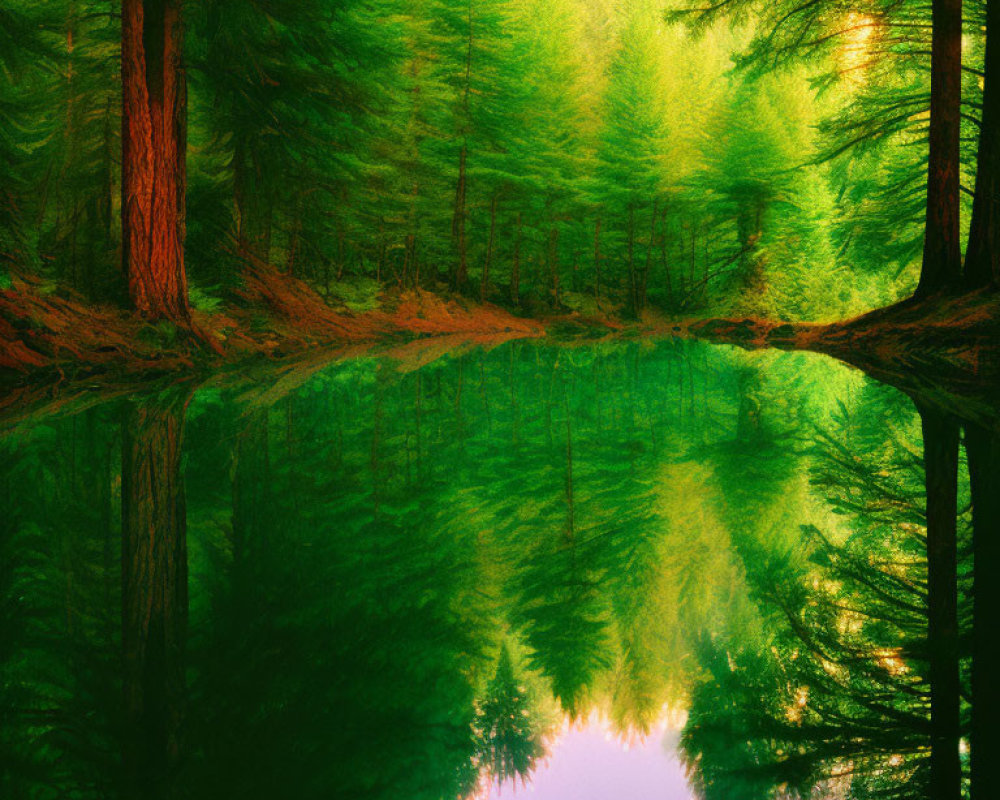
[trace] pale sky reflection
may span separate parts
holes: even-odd
[[[494,785],[480,795],[483,800],[694,800],[694,795],[685,777],[684,768],[675,753],[680,725],[665,722],[643,739],[624,742],[610,733],[607,725],[597,718],[592,717],[581,724],[566,726],[556,741],[550,744],[548,760],[539,765],[526,785],[506,783],[500,789]]]

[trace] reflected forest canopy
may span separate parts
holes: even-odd
[[[623,785],[620,800],[1000,799],[990,731],[1000,714],[1000,291],[1000,1],[864,2],[726,0],[0,0],[0,798],[34,799],[363,798],[370,800],[565,800]]]
[[[19,422],[3,447],[3,549],[2,759],[5,796],[162,797],[274,796],[473,797],[491,782],[528,781],[569,724],[599,715],[616,737],[631,739],[653,731],[667,710],[686,712],[679,748],[693,785],[705,797],[956,797],[970,784],[986,797],[998,778],[981,749],[998,708],[992,669],[997,619],[998,428],[959,424],[956,419],[815,355],[761,353],[696,343],[615,343],[570,349],[518,342],[454,353],[413,369],[381,357],[356,358],[278,385],[180,387]]]

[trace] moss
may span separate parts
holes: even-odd
[[[273,327],[271,318],[265,315],[258,315],[253,316],[250,321],[250,330],[254,332],[259,332],[268,331]]]
[[[330,284],[330,301],[337,300],[353,312],[362,312],[376,310],[380,304],[379,300],[382,289],[381,285],[372,278],[362,277],[345,277],[341,280]]]
[[[213,293],[217,287],[212,287],[203,289],[193,284],[189,286],[189,302],[192,308],[204,313],[213,313],[220,310],[222,303],[222,299]]]
[[[140,328],[137,335],[138,339],[149,346],[158,350],[168,350],[175,347],[180,337],[180,332],[177,325],[167,320],[161,320],[154,323],[149,323]]]

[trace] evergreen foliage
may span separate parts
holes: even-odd
[[[374,279],[383,288],[455,290],[536,313],[556,309],[638,315],[650,307],[669,312],[759,313],[784,318],[822,318],[856,312],[901,296],[916,274],[922,184],[920,112],[927,93],[919,20],[892,7],[864,16],[827,12],[782,24],[770,5],[752,36],[744,27],[731,32],[711,14],[701,20],[702,35],[692,39],[654,0],[600,3],[582,0],[474,0],[227,3],[213,0],[184,6],[187,145],[186,258],[194,292],[222,296],[239,286],[244,269],[268,265],[309,281],[329,299],[345,300],[358,278]],[[5,269],[37,274],[98,300],[121,299],[119,15],[112,0],[9,2],[0,20],[3,166],[2,253]],[[799,60],[793,39],[804,25],[831,34]],[[977,85],[969,79],[967,106],[974,127]],[[972,141],[966,149],[966,184],[974,170]],[[764,73],[779,61],[786,73]]]

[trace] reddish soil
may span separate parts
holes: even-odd
[[[249,267],[234,304],[214,314],[193,312],[190,326],[154,325],[115,307],[89,304],[71,291],[48,292],[37,279],[14,275],[10,289],[0,290],[0,373],[29,373],[44,369],[79,373],[168,371],[242,360],[255,356],[282,357],[308,349],[428,336],[462,336],[488,343],[494,339],[544,336],[546,327],[538,321],[516,317],[498,307],[438,297],[427,292],[409,292],[385,296],[381,309],[362,313],[333,310],[307,283],[261,267]]]
[[[1000,295],[983,293],[902,303],[847,321],[828,324],[786,323],[755,319],[710,319],[671,321],[651,314],[627,326],[618,319],[571,314],[538,320],[517,317],[499,307],[425,292],[383,292],[377,310],[356,313],[331,307],[308,284],[262,265],[249,265],[237,296],[224,310],[209,314],[194,312],[189,325],[152,324],[112,306],[95,306],[69,291],[50,291],[37,279],[13,275],[12,288],[0,291],[0,377],[8,385],[0,398],[0,417],[10,416],[16,407],[89,404],[92,389],[126,393],[138,383],[195,379],[225,382],[255,374],[254,360],[268,376],[260,382],[280,391],[298,382],[333,359],[363,354],[375,348],[397,361],[399,370],[415,369],[445,353],[473,346],[493,346],[512,339],[551,335],[580,342],[633,335],[699,338],[751,348],[773,347],[824,352],[863,369],[871,375],[968,418],[994,419],[1000,396]]]

